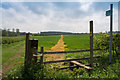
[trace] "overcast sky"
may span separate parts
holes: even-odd
[[[105,15],[106,10],[109,10],[110,4],[113,3],[114,9],[114,17],[113,30],[116,31],[118,30],[118,3],[116,2],[94,2],[3,2],[0,6],[0,14],[3,13],[0,16],[2,18],[2,22],[0,26],[1,26],[3,30],[5,28],[7,29],[18,28],[21,30],[19,31],[33,32],[52,31],[61,31],[66,32],[64,31],[71,32],[88,33],[89,31],[89,21],[92,20],[94,21],[94,32],[102,32],[109,31],[110,17],[108,16],[107,18]]]

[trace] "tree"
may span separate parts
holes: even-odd
[[[8,33],[6,29],[2,30],[2,36],[8,36]]]

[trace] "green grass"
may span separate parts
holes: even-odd
[[[68,46],[64,47],[69,49],[67,50],[81,50],[90,49],[90,35],[88,34],[84,34],[80,35],[64,35],[63,38],[64,44]],[[97,38],[99,38],[99,35],[93,35]],[[94,45],[94,42],[93,43]],[[94,46],[93,45],[93,47],[94,47]]]
[[[9,66],[8,71],[7,69],[7,73],[6,71],[2,77],[3,77],[7,76],[5,75],[11,72],[16,71],[16,68],[17,70],[19,66],[24,64],[25,49],[25,41],[18,41],[20,42],[16,42],[9,44],[2,44],[2,63],[3,67],[7,66],[5,67]],[[19,58],[18,55],[15,54],[19,54]]]
[[[89,38],[90,40],[89,35],[65,35],[63,36],[63,40],[65,44],[66,45],[68,46],[64,48],[68,48],[70,50],[78,50],[89,49],[89,45],[90,47],[89,42]]]
[[[31,38],[38,39],[38,46],[39,48],[38,49],[40,50],[40,47],[43,46],[45,50],[48,50],[56,44],[57,44],[58,40],[60,39],[60,35],[56,35],[54,36],[31,36]]]
[[[0,55],[2,55],[2,60],[2,64],[7,63],[5,62],[10,63],[7,65],[11,64],[15,64],[13,63],[17,64],[11,68],[8,72],[11,72],[15,70],[21,65],[23,65],[24,61],[25,51],[24,49],[26,48],[23,49],[21,48],[25,46],[25,41],[18,41],[20,42],[16,42],[8,44],[4,44],[0,47],[2,47],[2,54],[1,53]],[[38,43],[39,41],[38,46],[39,46],[38,51],[40,50],[40,46],[43,46],[45,50],[47,50],[54,46],[56,44],[60,38],[60,36],[31,36],[32,40],[34,37],[34,39],[38,39]],[[21,56],[17,58],[13,59],[11,59],[13,56],[17,54],[21,49],[22,51],[21,52]]]
[[[12,44],[6,44],[2,45],[2,64],[4,64],[4,63],[9,61],[9,57],[10,58],[16,54],[17,54],[20,49],[24,46],[25,42],[23,41],[19,41],[21,42],[10,43]],[[24,51],[24,50],[23,49],[23,51]]]
[[[119,79],[120,75],[120,55],[118,56],[115,55],[112,59],[112,63],[113,64],[109,65],[109,52],[101,51],[94,51],[93,57],[94,56],[100,56],[103,58],[94,59],[94,64],[96,64],[92,67],[94,67],[94,70],[90,71],[92,72],[89,72],[84,69],[80,68],[81,72],[82,70],[83,72],[82,74],[76,73],[78,74],[74,75],[69,74],[69,73],[75,74],[77,70],[71,72],[72,71],[67,71],[69,72],[68,74],[70,76],[78,78],[98,78],[96,79],[103,78],[115,78]],[[65,45],[67,45],[68,50],[74,50],[89,49],[89,44],[90,40],[89,39],[89,35],[64,35],[64,39]],[[84,52],[80,53],[74,53],[66,54],[66,58],[79,58],[90,57],[90,53],[88,52]],[[79,61],[82,62],[84,64],[88,64],[91,62],[88,60],[82,60],[84,61]],[[99,38],[99,35],[96,35],[96,38]]]
[[[20,57],[13,59],[9,61],[8,60],[9,64],[14,64],[15,62],[15,65],[11,67],[12,68],[5,73],[8,74],[10,73],[10,74],[14,72],[16,72],[16,70],[22,66],[24,66],[25,53],[25,48],[21,53]]]
[[[2,46],[0,44],[0,66],[2,63]]]
[[[112,63],[113,64],[109,65],[109,52],[96,51],[95,53],[94,51],[94,56],[102,56],[102,58],[94,59],[94,69],[91,71],[87,71],[86,69],[79,67],[81,68],[76,68],[72,70],[69,69],[58,71],[52,68],[53,66],[51,64],[45,65],[44,69],[43,74],[42,73],[40,64],[34,65],[29,69],[28,74],[23,75],[23,71],[20,69],[21,70],[17,72],[13,71],[17,68],[15,67],[14,67],[10,74],[9,78],[11,78],[11,80],[16,80],[18,78],[24,78],[26,80],[28,79],[41,80],[42,74],[43,76],[44,74],[44,79],[61,80],[67,79],[76,80],[76,78],[83,79],[85,79],[86,80],[91,78],[91,80],[94,78],[98,79],[102,78],[111,79],[116,79],[118,80],[120,76],[120,55],[118,56],[114,56],[112,59]],[[68,50],[72,50],[89,49],[89,35],[64,35],[63,38],[64,41],[67,46]],[[39,49],[40,47],[40,46],[44,46],[46,50],[50,49],[51,47],[55,45],[60,38],[60,36],[33,36],[30,38],[34,38],[39,40]],[[89,52],[85,52],[83,53],[75,53],[67,54],[66,57],[69,58],[78,58],[89,57],[90,53]],[[88,64],[91,62],[88,60],[79,61],[84,64]],[[99,35],[95,36],[98,38],[99,38]],[[19,62],[19,59],[18,60]]]

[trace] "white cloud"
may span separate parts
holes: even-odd
[[[0,8],[1,11],[2,9],[3,15],[3,23],[2,21],[3,28],[11,28],[9,29],[15,28],[19,28],[21,32],[22,31],[32,32],[49,31],[61,31],[78,32],[89,32],[89,21],[92,19],[94,22],[94,32],[104,32],[109,30],[109,18],[105,16],[105,15],[104,11],[95,12],[94,10],[90,10],[90,13],[94,13],[92,15],[88,16],[86,14],[82,14],[82,16],[78,16],[78,18],[70,18],[70,16],[66,15],[67,11],[68,10],[55,10],[54,8],[58,9],[57,8],[57,7],[51,3],[48,5],[53,7],[49,8],[51,9],[47,8],[41,8],[39,5],[37,9],[40,13],[39,12],[38,14],[33,11],[26,6],[21,3],[15,4],[17,3],[13,3],[12,5],[16,8],[3,9],[5,8]],[[91,7],[92,3],[80,3],[82,4],[81,6],[82,8],[80,9],[86,12]],[[115,9],[115,11],[115,16],[117,13]],[[42,10],[43,12],[43,14],[41,14]],[[73,12],[72,8],[71,11],[72,12]],[[117,25],[116,23],[113,25]],[[115,20],[116,22],[116,19]]]
[[[80,3],[81,7],[80,5],[80,10],[85,11],[85,12],[88,11],[91,6],[93,2],[82,2]]]

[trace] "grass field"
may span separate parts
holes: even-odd
[[[84,79],[93,78],[98,78],[96,79],[105,78],[114,78],[118,79],[120,75],[120,55],[118,56],[114,56],[113,60],[112,58],[112,63],[113,64],[109,65],[109,52],[96,51],[95,53],[94,51],[94,56],[102,56],[102,58],[96,59],[94,59],[94,69],[90,72],[83,68],[79,68],[79,69],[76,68],[72,71],[69,69],[58,71],[57,71],[50,67],[50,66],[54,67],[51,65],[49,65],[45,67],[44,76],[49,79],[65,79],[86,78]],[[63,35],[63,40],[65,44],[66,45],[65,50],[80,50],[89,49],[89,35]],[[43,46],[45,47],[45,50],[48,50],[55,45],[60,38],[60,36],[31,36],[31,38],[37,39],[39,40],[39,44],[38,48],[40,51],[40,47]],[[18,46],[20,49],[20,45],[22,47],[24,43],[25,42],[18,42],[7,45],[3,45],[3,49],[1,50],[5,50],[2,52],[7,54],[6,55],[4,54],[3,58],[7,58],[2,60],[4,63],[8,61],[11,56],[12,57],[16,53]],[[89,57],[90,53],[89,52],[86,52],[82,53],[74,53],[66,54],[65,58],[78,58]],[[30,77],[35,77],[39,79],[41,75],[40,67],[38,66],[34,66],[32,71],[32,68],[31,71],[29,74],[31,75]],[[12,60],[19,63],[19,61],[22,61],[23,64],[24,60],[25,59],[20,58],[17,60]],[[79,61],[82,62],[84,64],[89,64],[90,61],[89,60],[85,60],[83,61]],[[16,70],[17,68],[18,67],[14,66],[12,71]],[[24,53],[23,51],[21,57],[24,57]],[[37,71],[34,75],[34,70],[38,70]],[[17,72],[18,76],[20,75],[20,72]],[[98,38],[99,38],[99,35],[95,36]],[[9,73],[11,74],[14,72]],[[12,51],[12,53],[9,52]],[[8,53],[8,56],[5,56],[7,55]],[[7,60],[5,59],[9,59]],[[30,76],[26,76],[28,77]]]
[[[23,41],[19,41],[21,42],[17,42],[10,44],[6,44],[2,45],[2,64],[4,64],[4,63],[9,61],[9,58],[13,56],[18,53],[19,50],[23,47],[24,47],[24,43],[26,42]]]
[[[64,35],[64,38],[63,39],[66,46],[65,48],[68,48],[68,50],[81,50],[90,49],[90,35],[88,34],[84,34],[80,35]],[[99,35],[95,35],[97,39],[98,37],[99,39]],[[93,48],[95,48],[94,45]],[[94,43],[93,42],[93,44],[94,44]]]
[[[94,67],[95,69],[90,73],[83,69],[79,69],[82,71],[79,71],[84,73],[80,74],[78,72],[78,75],[72,75],[72,77],[83,78],[99,78],[97,79],[102,78],[117,78],[117,80],[120,76],[120,55],[118,56],[114,56],[112,60],[112,64],[110,66],[109,64],[109,52],[96,51],[95,53],[95,50],[93,56],[100,56],[103,58],[95,59],[94,60],[94,65],[95,63]],[[89,35],[64,35],[64,39],[65,45],[68,45],[64,48],[69,48],[67,49],[65,50],[79,50],[84,49],[82,50],[89,49]],[[90,57],[90,53],[89,52],[85,52],[83,53],[76,53],[72,54],[74,53],[66,54],[67,59],[68,58],[77,58]],[[91,62],[88,60],[83,60],[85,61],[80,61],[84,64],[88,64]],[[96,35],[96,38],[99,38],[99,35]],[[75,73],[73,72],[72,72],[73,74]]]
[[[24,51],[25,47],[25,43],[24,39],[25,41],[25,36],[19,36],[17,37],[2,37],[2,43],[1,48],[2,54],[0,54],[2,59],[1,58],[2,62],[1,65],[2,63],[2,70],[3,74],[7,74],[8,72],[9,71],[14,67],[17,69],[16,65],[17,67],[19,64],[23,64],[24,63],[24,59],[25,49]]]
[[[16,42],[14,39],[14,42],[10,43],[3,44],[0,48],[2,47],[1,51],[2,49],[2,54],[0,54],[2,57],[2,64],[4,64],[3,67],[8,67],[8,64],[10,66],[9,70],[6,72],[10,71],[9,72],[16,70],[19,66],[24,64],[25,50],[25,41],[21,41],[22,40],[21,39],[17,39],[17,40]],[[38,52],[40,50],[40,46],[44,46],[45,50],[47,50],[51,48],[51,47],[55,45],[60,38],[60,36],[33,36],[30,38],[34,39],[32,38],[40,40],[39,41]],[[6,40],[9,38],[4,38],[4,41],[9,41],[11,40]],[[21,38],[20,36],[19,38]],[[19,40],[20,40],[19,42],[18,40]]]
[[[38,50],[40,50],[40,47],[43,46],[45,50],[48,50],[56,44],[57,44],[58,40],[60,39],[60,35],[55,35],[57,36],[31,36],[31,38],[36,39],[38,39]]]
[[[23,47],[24,47],[25,41],[24,43],[25,37],[26,36],[19,36],[17,37],[2,37],[2,46],[1,44],[2,50],[2,64],[6,63],[4,62],[9,62],[9,59],[13,56],[18,53],[19,50]]]
[[[65,45],[66,45],[68,46],[64,48],[68,48],[70,50],[78,50],[89,49],[89,45],[90,47],[89,42],[89,38],[90,40],[89,35],[64,35],[64,38],[63,38]]]

